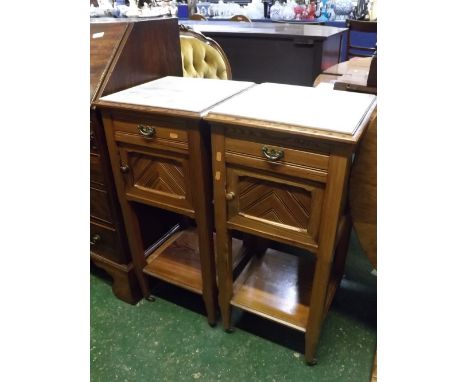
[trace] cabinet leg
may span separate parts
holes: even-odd
[[[137,280],[134,269],[132,264],[126,265],[118,264],[97,255],[92,255],[92,260],[95,265],[103,270],[111,276],[113,280],[112,289],[115,296],[123,301],[133,305],[139,302],[143,296]]]
[[[343,224],[344,224],[340,237],[338,237],[338,242],[336,247],[332,271],[334,276],[338,281],[338,285],[343,275],[348,251],[352,225],[351,220],[349,216],[345,216]]]
[[[219,284],[219,294],[218,296],[223,325],[224,329],[230,331],[231,329],[231,311],[232,311],[230,302],[232,297],[233,280],[232,259],[232,237],[228,230],[221,232],[217,232],[217,268]]]
[[[325,310],[325,306],[328,282],[331,269],[331,265],[329,261],[326,261],[317,256],[312,289],[311,304],[312,309],[306,329],[305,340],[305,359],[307,363],[312,365],[316,363],[315,354],[319,338],[323,318]]]
[[[203,298],[207,314],[207,318],[210,325],[215,325],[216,321],[216,313],[217,303],[216,299],[217,293],[215,260],[213,238],[213,228],[212,219],[208,216],[197,218],[197,227],[199,242],[200,259],[202,276],[203,292]],[[205,213],[209,214],[209,210]]]

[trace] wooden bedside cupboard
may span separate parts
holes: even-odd
[[[212,131],[212,161],[214,190],[219,304],[225,329],[231,329],[231,306],[237,307],[301,331],[305,333],[305,360],[311,364],[315,363],[315,353],[321,326],[342,276],[350,230],[350,221],[346,208],[347,181],[353,153],[376,105],[376,98],[372,95],[333,91],[323,91],[313,88],[265,83],[251,88],[211,109],[205,119],[210,123]],[[232,244],[232,232],[243,232],[305,250],[303,256],[272,248],[257,251],[236,279],[233,275]]]
[[[100,99],[96,104],[102,115],[112,168],[125,223],[136,274],[145,297],[150,297],[149,277],[157,278],[202,295],[206,309],[208,321],[212,325],[216,322],[217,292],[213,238],[213,219],[210,141],[209,126],[201,118],[207,108],[253,85],[245,82],[175,77],[166,77]],[[151,253],[145,254],[141,238],[142,225],[135,216],[135,205],[148,205],[163,211],[169,211],[180,216],[179,224],[157,245]]]

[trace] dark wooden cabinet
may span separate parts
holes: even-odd
[[[182,76],[177,18],[169,18],[154,20],[92,20],[90,27],[90,103],[104,95],[168,75]],[[90,116],[90,249],[92,262],[107,272],[113,279],[113,291],[118,298],[133,304],[141,299],[142,293],[137,281],[128,243],[128,238],[116,192],[114,179],[111,169],[106,141],[99,113],[91,105]],[[158,215],[140,208],[138,212],[138,217],[146,227],[152,227],[142,234],[144,246],[149,248],[165,231],[167,223]]]
[[[269,82],[308,86],[312,86],[316,77],[324,70],[339,62],[342,39],[345,35],[346,29],[328,26],[296,23],[255,22],[249,23],[211,20],[207,21],[181,20],[180,23],[189,26],[215,40],[225,51],[231,66],[233,80],[250,81],[258,83]]]

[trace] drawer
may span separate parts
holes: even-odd
[[[107,192],[102,190],[96,189],[92,187],[90,189],[90,213],[93,218],[105,221],[105,222],[112,223],[113,221]]]
[[[142,118],[141,120],[129,119],[120,116],[112,120],[116,142],[117,141],[145,146],[155,148],[163,146],[186,150],[188,149],[188,134],[185,127],[185,122],[177,119],[159,117],[154,119]]]
[[[125,254],[121,250],[119,243],[119,238],[117,233],[115,230],[105,226],[91,222],[90,225],[90,251],[95,253],[108,259],[120,263],[127,263],[128,259],[125,258]]]
[[[99,151],[97,140],[94,129],[93,128],[93,121],[90,121],[90,152],[93,153],[97,154]]]
[[[327,155],[295,149],[278,145],[273,145],[262,142],[255,142],[226,137],[225,142],[225,148],[226,162],[242,165],[259,169],[276,172],[280,174],[312,179],[312,180],[325,181],[328,167],[329,156]],[[217,160],[221,160],[221,154],[216,152]]]
[[[102,185],[104,185],[104,178],[102,170],[102,166],[100,156],[92,153],[90,156],[90,178],[91,182],[96,183]]]

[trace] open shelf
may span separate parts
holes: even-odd
[[[162,240],[155,245],[156,249],[147,257],[147,264],[143,270],[145,274],[155,277],[202,295],[202,279],[200,257],[198,242],[198,235],[195,227],[178,230],[181,226],[176,226]],[[246,253],[243,247],[243,241],[233,238],[232,241],[233,253],[232,255],[234,268],[238,265]]]
[[[198,237],[196,228],[189,228],[175,233],[171,236],[148,257],[148,263],[142,271],[147,274],[200,294],[202,293],[202,282]]]
[[[304,332],[305,332],[309,314],[310,296],[312,285],[315,261],[313,256],[296,256],[273,249],[267,249],[264,253],[253,257],[234,283],[233,292],[232,305]]]

